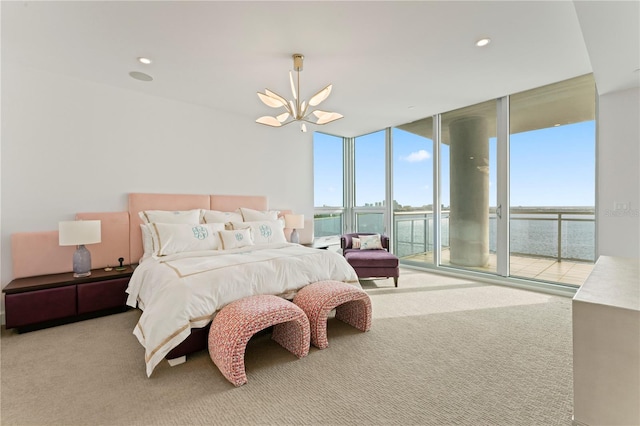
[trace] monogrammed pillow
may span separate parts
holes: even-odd
[[[218,232],[220,239],[220,245],[219,249],[223,250],[227,250],[235,248],[239,248],[247,246],[254,245],[251,235],[251,231],[250,227],[245,229],[231,230],[222,230]]]
[[[264,221],[242,222],[231,222],[232,229],[251,229],[253,242],[257,245],[263,244],[280,243],[287,243],[282,222],[278,220],[274,221]]]
[[[161,223],[151,223],[150,226],[154,242],[154,254],[158,256],[164,256],[177,253],[193,251],[208,250],[216,250],[219,246],[219,238],[218,231],[224,230],[224,224],[219,223],[209,224],[183,224]]]

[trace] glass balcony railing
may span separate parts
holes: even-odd
[[[510,229],[510,246],[512,255],[550,258],[560,261],[565,260],[591,262],[595,262],[595,210],[591,208],[559,208],[511,208]],[[402,258],[433,251],[433,213],[429,211],[394,212],[395,248],[396,255]],[[449,247],[449,211],[441,211],[441,241],[443,249]],[[490,210],[489,249],[492,254],[496,252],[496,222],[495,209]]]
[[[595,208],[574,208],[553,207],[549,208],[510,208],[510,243],[511,255],[546,258],[562,261],[595,262]],[[398,257],[403,258],[426,253],[433,252],[433,213],[429,211],[396,211],[394,215],[394,252]],[[316,216],[314,222],[315,238],[340,235],[342,227],[342,214],[325,214]],[[449,244],[449,211],[443,210],[441,214],[441,246],[446,249]],[[489,247],[491,254],[496,252],[496,220],[495,211],[492,207],[490,211]],[[359,220],[359,224],[366,229],[368,215],[363,215]],[[378,215],[371,215],[371,228],[375,228],[379,219]]]

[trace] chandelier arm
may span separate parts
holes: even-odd
[[[269,93],[273,94],[277,100],[283,103],[283,105],[287,111],[290,115],[295,116],[295,112],[291,110],[289,103],[286,99],[277,93],[271,90],[267,89],[265,89],[265,91],[268,97]],[[272,97],[273,99],[273,96],[269,96]]]
[[[299,121],[294,119],[292,120],[290,120],[283,123],[281,123],[281,127],[285,126],[286,125],[290,124],[296,121]]]
[[[332,88],[332,84],[330,84],[325,87],[316,93],[310,98],[309,103],[310,105],[315,106],[319,105],[322,102],[330,95]]]
[[[309,115],[307,112],[309,108],[309,104],[307,102],[306,105],[303,101],[304,107],[305,108],[301,111],[300,116],[301,117],[305,117]]]
[[[304,121],[314,124],[315,124],[315,122],[310,120],[309,117],[311,114],[312,116],[313,111],[311,111],[305,115],[299,120]]]
[[[283,97],[267,88],[265,88],[265,92],[262,96],[266,95],[267,99],[267,100],[271,100],[283,103],[287,101]]]
[[[274,92],[266,89],[264,94],[258,92],[259,99],[268,106],[275,108],[284,107],[286,112],[282,113],[275,117],[267,116],[258,118],[257,122],[275,127],[281,127],[296,121],[302,121],[301,131],[306,131],[305,123],[323,125],[344,117],[338,113],[311,109],[325,100],[330,94],[332,90],[332,83],[326,86],[311,97],[308,102],[301,99],[300,84],[300,72],[302,68],[303,55],[299,54],[294,54],[294,70],[290,70],[290,84],[294,100],[288,100]],[[297,73],[294,83],[293,71]],[[285,119],[287,112],[289,116]]]

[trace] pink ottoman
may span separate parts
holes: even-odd
[[[310,330],[307,317],[300,307],[282,298],[271,295],[258,295],[244,298],[231,303],[220,310],[213,320],[210,328],[208,340],[208,347],[211,358],[222,374],[232,383],[236,386],[241,386],[247,382],[245,371],[244,356],[247,343],[254,334],[261,330],[273,325],[272,339],[291,352],[299,358],[306,356],[309,351],[310,337]]]
[[[337,281],[328,280],[314,283],[307,286],[298,291],[292,302],[297,305],[306,313],[309,320],[311,332],[311,343],[320,349],[328,348],[327,331],[327,321],[328,315],[335,307],[336,311],[336,318],[364,332],[368,331],[371,326],[372,312],[370,299],[365,291],[352,285]]]

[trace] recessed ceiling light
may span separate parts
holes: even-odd
[[[142,81],[152,81],[153,79],[150,75],[140,72],[136,71],[132,71],[128,74],[133,78]]]
[[[483,47],[487,45],[491,42],[491,39],[489,38],[483,38],[476,41],[476,46],[481,47]]]
[[[137,60],[141,63],[147,65],[152,63],[152,60],[148,58],[144,57],[138,57]]]

